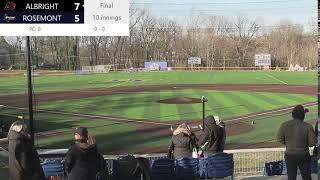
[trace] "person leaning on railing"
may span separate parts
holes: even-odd
[[[313,152],[316,156],[317,154],[318,160],[319,158],[319,145],[320,141],[319,137],[320,139],[319,132],[320,130],[318,125],[319,125],[320,120],[317,120],[315,126],[315,134],[317,139],[317,143],[315,147],[314,146],[314,151]]]
[[[310,163],[311,159],[309,151],[309,147],[312,147],[316,145],[316,137],[312,125],[309,124],[303,121],[305,117],[305,113],[307,112],[302,105],[297,105],[292,112],[292,120],[284,122],[281,126],[278,131],[277,138],[278,141],[286,146],[285,155],[285,159],[287,167],[288,180],[295,180],[297,175],[297,167],[299,167],[303,180],[312,180],[311,175],[311,168]]]
[[[94,139],[89,137],[87,128],[83,127],[79,127],[73,130],[74,134],[75,142],[69,149],[66,155],[65,160],[65,169],[68,176],[68,180],[87,180],[96,179],[96,176],[99,171],[104,169],[106,167],[100,167],[105,165],[103,158],[98,152],[96,143]]]
[[[8,136],[9,144],[9,180],[45,180],[45,176],[42,167],[41,168],[39,157],[36,149],[31,139],[31,136],[28,129],[27,125],[22,121],[15,121],[11,126],[9,130]]]
[[[196,143],[194,138],[191,132],[188,127],[185,123],[184,123],[180,125],[174,130],[173,134],[168,150],[168,155],[167,153],[168,158],[175,159],[181,159],[185,157],[192,157],[192,151],[195,146],[196,148]]]
[[[215,118],[211,115],[209,116],[207,116],[204,121],[204,128],[203,135],[200,136],[203,138],[199,138],[198,145],[200,148],[199,154],[203,153],[204,157],[210,156],[211,155],[217,153],[223,152],[224,148],[225,138],[224,129],[217,125]]]
[[[223,152],[224,150],[226,139],[226,132],[225,127],[226,129],[225,124],[224,122],[220,120],[218,124],[218,125],[221,129],[222,133],[222,139],[221,143],[219,147],[219,151]]]

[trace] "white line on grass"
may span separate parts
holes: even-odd
[[[237,121],[239,120],[248,119],[260,116],[272,114],[279,112],[292,110],[291,109],[295,106],[290,106],[292,107],[289,107],[281,109],[269,111],[256,114],[249,115],[247,116],[243,116],[238,118],[234,118],[229,120],[224,121],[227,122]],[[304,107],[309,107],[313,106],[318,105],[318,102],[311,102],[309,103],[303,104]]]
[[[287,85],[287,83],[269,74],[265,74],[269,77],[270,77],[275,80],[282,83]]]
[[[41,109],[37,109],[36,112],[45,112],[54,114],[71,115],[71,116],[84,117],[92,118],[101,119],[113,120],[117,122],[131,123],[142,124],[148,124],[159,125],[170,126],[175,125],[174,123],[156,122],[137,120],[122,118],[112,117],[100,115],[94,115],[78,113],[60,111],[56,111]],[[227,120],[224,122],[229,122],[242,120],[249,119],[257,117],[276,113],[278,112],[287,111],[291,110],[294,106],[289,107],[276,110],[273,110],[265,112],[240,117]],[[318,102],[311,102],[309,103],[303,104],[304,107],[309,107],[313,106],[318,105]],[[13,109],[26,110],[28,109],[26,108],[8,106],[4,106],[4,107]]]
[[[54,114],[67,115],[79,117],[83,117],[99,119],[105,119],[117,122],[122,122],[140,124],[146,124],[161,125],[168,126],[175,125],[171,123],[146,121],[141,120],[137,120],[122,118],[105,116],[101,115],[94,115],[78,113],[71,112],[57,111],[41,109],[38,109],[34,111],[37,112],[42,112]],[[15,107],[9,106],[5,106],[5,107],[13,109],[26,110],[28,109],[26,108]]]
[[[126,83],[128,82],[122,81],[124,82],[120,82],[117,84],[112,85],[107,88],[110,88],[116,87],[122,84]]]

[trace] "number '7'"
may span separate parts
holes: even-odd
[[[76,6],[75,10],[77,11],[79,9],[80,3],[74,3],[75,7]]]

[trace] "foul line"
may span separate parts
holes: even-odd
[[[275,80],[284,84],[289,85],[287,83],[269,74],[265,74],[269,77],[270,77]]]
[[[280,112],[291,110],[292,110],[292,109],[294,106],[286,108],[285,108],[272,111],[265,112],[257,114],[255,114],[247,116],[236,118],[231,119],[229,120],[224,121],[226,122],[230,122],[244,119],[248,119],[259,116],[271,114],[275,113]],[[303,105],[306,107],[308,107],[318,105],[318,102],[310,102],[312,103],[307,103]]]
[[[156,125],[171,126],[177,124],[175,123],[170,123],[152,122],[148,121],[136,120],[121,118],[105,116],[97,115],[93,115],[77,113],[68,112],[60,111],[45,110],[41,109],[37,109],[36,112],[43,112],[55,114],[69,115],[73,116],[82,117],[92,118],[109,120],[117,122],[133,123],[138,124],[151,124]],[[254,114],[246,116],[238,117],[239,118],[226,119],[225,122],[230,122],[248,119],[265,115],[273,114],[274,113],[286,111],[290,110],[295,106],[290,106],[292,107],[289,107],[272,111],[262,112],[263,113]],[[309,102],[311,103],[302,104],[306,107],[308,107],[318,105],[318,102]],[[26,110],[27,110],[27,108],[23,108],[8,106],[4,106],[4,107],[13,109]]]
[[[104,119],[119,122],[124,122],[140,124],[146,124],[161,125],[170,126],[175,124],[168,123],[154,122],[137,120],[133,120],[129,119],[112,117],[106,116],[97,115],[93,115],[78,113],[67,112],[59,111],[46,110],[42,109],[38,109],[34,111],[37,112],[43,112],[55,114],[76,116],[79,117],[85,117],[89,118]],[[13,109],[26,110],[27,110],[27,108],[23,108],[8,106],[4,106],[4,107]]]

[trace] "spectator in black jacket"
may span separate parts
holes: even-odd
[[[218,149],[219,152],[223,152],[224,150],[226,140],[226,136],[225,123],[223,121],[219,120],[218,122],[218,126],[221,128],[222,134],[222,138],[223,136],[220,146],[219,145]]]
[[[44,180],[45,176],[42,168],[40,162],[38,154],[31,140],[31,137],[28,131],[27,125],[21,121],[17,121],[12,124],[10,128],[8,136],[9,144],[9,180]]]
[[[319,158],[319,148],[320,138],[319,140],[320,137],[319,132],[320,130],[318,124],[319,126],[319,120],[317,120],[315,124],[315,133],[317,140],[316,147],[315,145],[314,150],[313,154],[318,156],[318,160]]]
[[[173,132],[173,136],[170,142],[170,144],[168,150],[168,157],[174,159],[181,159],[185,157],[192,157],[192,151],[196,144],[194,137],[189,129],[185,123],[179,125],[175,131]]]
[[[309,124],[303,121],[305,117],[305,108],[301,105],[297,105],[292,112],[292,120],[283,123],[278,131],[277,137],[278,141],[286,146],[285,156],[285,160],[287,164],[288,176],[288,180],[296,180],[297,172],[297,167],[299,167],[303,180],[312,180],[311,176],[311,172],[310,161],[311,160],[308,147],[316,146],[316,140],[315,133],[313,129],[312,125]]]
[[[205,119],[204,132],[203,130],[204,135],[202,135],[203,138],[199,140],[198,144],[201,149],[201,152],[202,150],[205,157],[206,157],[212,154],[213,154],[224,151],[223,150],[223,148],[221,148],[223,145],[224,137],[223,133],[222,128],[217,125],[215,120],[213,116],[212,115],[208,116]]]
[[[103,160],[101,156],[98,152],[94,139],[89,138],[87,128],[83,127],[79,127],[74,130],[75,144],[71,146],[65,157],[65,167],[69,180],[92,180],[96,179],[97,173],[104,168],[101,162]]]

